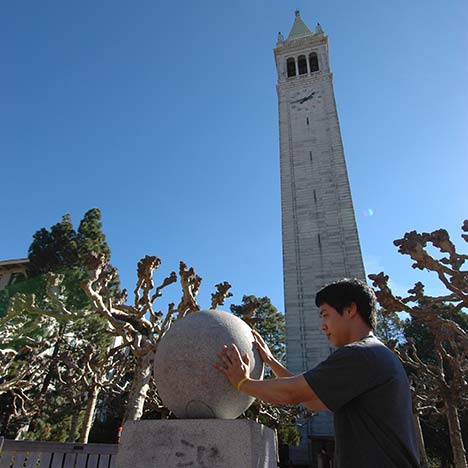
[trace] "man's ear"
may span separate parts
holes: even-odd
[[[346,310],[348,314],[349,318],[351,318],[355,317],[358,313],[357,307],[356,303],[352,302],[346,309]]]

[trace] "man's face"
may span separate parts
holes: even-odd
[[[326,303],[325,303],[320,306],[320,314],[322,321],[321,329],[326,335],[328,339],[334,346],[339,347],[349,343],[349,316],[346,309],[343,311],[343,315],[339,314],[336,309]]]

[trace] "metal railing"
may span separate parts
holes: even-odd
[[[0,436],[0,468],[115,468],[115,460],[118,450],[118,445],[108,444],[83,444],[25,441],[20,441],[4,439]]]

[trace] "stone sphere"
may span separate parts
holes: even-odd
[[[179,418],[189,419],[206,418],[235,419],[245,411],[253,402],[254,398],[237,391],[213,365],[219,361],[217,355],[224,345],[231,346],[234,342],[242,355],[247,354],[250,360],[252,378],[259,379],[263,377],[263,363],[259,354],[253,344],[254,340],[250,327],[238,317],[226,312],[215,310],[206,310],[192,313],[174,323],[161,340],[156,353],[154,365],[154,374],[159,395],[166,406]]]

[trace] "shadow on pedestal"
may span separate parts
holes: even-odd
[[[193,419],[189,420],[151,420],[129,421],[124,426],[115,468],[273,468],[277,468],[277,449],[276,436],[274,430],[250,420]]]

